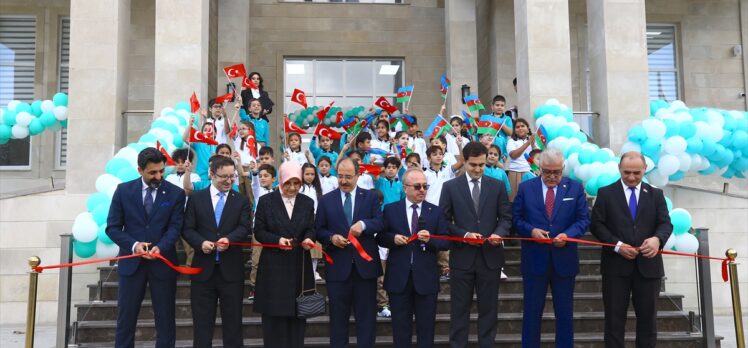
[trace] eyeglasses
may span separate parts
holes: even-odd
[[[561,176],[563,172],[562,170],[550,170],[542,169],[541,172],[542,175],[549,176]]]
[[[339,175],[337,176],[339,179],[348,180],[352,180],[357,176],[347,175]]]
[[[414,189],[419,191],[422,190],[428,190],[430,186],[429,184],[414,184],[412,185],[408,184],[404,185],[406,186],[413,187]]]
[[[213,107],[211,108],[217,108],[215,109],[220,108],[223,106],[220,104],[216,104],[211,106]]]
[[[219,179],[224,180],[236,180],[238,177],[239,176],[235,174],[223,175],[214,174],[213,176]]]

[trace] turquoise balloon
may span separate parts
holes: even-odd
[[[151,128],[155,128],[157,125],[159,129],[160,128],[168,131],[174,135],[174,137],[180,136],[182,134],[179,134],[178,128],[174,125],[165,121],[155,121]]]
[[[707,156],[708,159],[713,162],[721,161],[726,155],[725,147],[720,144],[716,144],[715,147],[714,152],[710,155]]]
[[[679,130],[678,134],[687,139],[694,136],[695,135],[697,130],[696,127],[693,122],[689,121],[684,121],[679,124]]]
[[[588,149],[581,149],[579,153],[579,160],[580,164],[588,164],[593,162],[594,160],[595,151]]]
[[[109,213],[110,205],[105,203],[106,204],[101,204],[95,208],[93,212],[91,212],[93,219],[97,224],[97,225],[101,225],[106,223],[108,214]]]
[[[610,159],[610,154],[605,151],[601,149],[596,151],[595,152],[593,156],[593,162],[605,163],[606,162]]]
[[[574,138],[578,139],[581,143],[585,143],[588,142],[587,136],[584,132],[580,131],[579,131],[574,134]]]
[[[11,138],[12,134],[12,128],[9,126],[5,124],[0,124],[0,140],[4,139],[7,140]]]
[[[184,110],[188,112],[191,112],[191,108],[189,103],[182,101],[181,102],[177,102],[174,108],[176,110]]]
[[[748,150],[748,132],[741,130],[737,130],[739,131],[735,131],[732,135],[732,144],[731,144],[734,149],[743,150]]]
[[[722,139],[717,143],[727,147],[731,146],[732,142],[732,132],[727,130],[723,130],[723,135]]]
[[[650,116],[655,116],[657,111],[660,107],[659,106],[659,100],[654,100],[650,101]]]
[[[732,167],[736,169],[736,171],[741,172],[748,170],[748,157],[736,157],[733,164],[732,163]]]
[[[155,144],[157,140],[157,139],[154,135],[150,134],[144,134],[144,135],[140,137],[139,142],[144,143],[151,143]]]
[[[569,126],[567,126],[565,125],[560,128],[558,132],[558,136],[562,136],[568,138],[573,138],[575,131],[574,129]]]
[[[687,145],[686,152],[690,154],[700,154],[702,151],[704,146],[702,141],[700,138],[696,137],[689,137],[691,138],[687,138]]]
[[[565,118],[567,122],[573,122],[573,112],[571,108],[568,108],[564,110],[561,110],[559,115],[564,117]]]
[[[642,144],[647,138],[646,131],[640,124],[629,129],[628,136],[628,140],[635,143],[640,144]]]
[[[11,127],[16,124],[16,112],[8,110],[6,110],[3,116],[3,124],[8,126]]]
[[[148,147],[147,144],[141,143],[131,143],[126,146],[133,149],[138,153],[139,153],[144,149]]]
[[[596,183],[598,186],[598,188],[607,186],[619,180],[620,180],[620,174],[616,174],[606,173],[599,176]]]
[[[39,118],[42,124],[46,127],[50,127],[54,125],[57,121],[53,112],[43,112]]]
[[[715,151],[717,146],[717,143],[711,140],[707,139],[701,139],[702,141],[702,149],[700,154],[703,156],[707,157],[712,155]]]
[[[107,163],[105,167],[106,174],[107,173],[116,176],[119,171],[124,168],[131,167],[132,167],[131,163],[125,159],[121,158],[117,157],[119,158],[113,158],[109,161]]]
[[[698,171],[699,174],[704,175],[709,175],[715,172],[718,168],[715,164],[709,164],[711,165],[707,168],[703,170]]]
[[[97,234],[97,240],[103,243],[104,244],[113,244],[113,242],[106,233],[106,224],[102,224],[101,226],[100,224]]]
[[[584,185],[586,193],[591,196],[596,196],[598,192],[599,188],[598,183],[598,177],[594,177],[589,180]]]
[[[728,168],[721,176],[728,179],[733,178],[735,175],[735,170],[731,168]]]
[[[0,138],[0,145],[3,145],[8,143],[10,139],[8,138]]]
[[[43,132],[45,128],[42,122],[37,118],[33,118],[29,125],[28,124],[29,134],[32,135],[37,135]]]
[[[673,234],[679,235],[688,232],[692,224],[692,219],[690,214],[686,210],[680,209],[675,209],[669,213],[673,227]]]
[[[663,121],[666,127],[666,132],[665,137],[669,137],[677,135],[679,135],[680,129],[679,123],[677,121],[669,119],[668,119],[663,120]]]
[[[35,100],[31,105],[31,112],[34,116],[38,117],[42,114],[42,110],[41,107],[42,101],[40,100]]]
[[[16,113],[25,112],[32,113],[31,107],[30,104],[29,104],[25,102],[20,102],[16,107],[15,111]]]
[[[60,92],[55,94],[52,99],[54,105],[57,106],[68,106],[68,96],[64,93]]]
[[[566,148],[565,154],[565,158],[568,158],[571,154],[579,152],[582,149],[580,145],[576,145],[576,144]]]
[[[683,179],[683,178],[685,175],[685,173],[684,172],[679,170],[675,173],[669,176],[669,181],[677,181]]]
[[[104,204],[108,204],[111,200],[107,194],[99,192],[89,195],[86,203],[87,211],[92,212],[100,205]]]
[[[661,150],[661,142],[658,140],[648,139],[642,143],[641,148],[641,152],[645,155],[649,157],[654,160],[654,159],[658,158]]]
[[[126,182],[133,180],[134,180],[140,177],[140,175],[137,170],[131,167],[125,167],[118,171],[116,175],[121,181]]]
[[[697,109],[691,109],[690,112],[692,116],[693,122],[703,121],[707,123],[708,119],[706,115],[706,109],[704,108],[699,108]]]
[[[62,128],[66,128],[68,127],[68,123],[69,119],[64,119],[66,120],[60,121],[60,124]]]
[[[88,258],[94,255],[96,251],[96,240],[88,243],[82,243],[74,239],[73,246],[74,252],[78,257],[83,258]]]
[[[672,201],[669,197],[665,197],[665,200],[667,208],[669,212],[673,209],[673,205]]]
[[[184,144],[183,138],[180,136],[175,136],[173,142],[175,147],[177,148],[181,148]]]

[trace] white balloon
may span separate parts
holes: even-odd
[[[647,137],[655,140],[659,140],[663,138],[666,132],[666,126],[661,120],[657,119],[650,118],[643,121],[642,126],[644,127]]]
[[[665,246],[662,248],[665,250],[674,250],[673,248],[675,244],[676,236],[675,234],[671,234],[667,241],[666,242]]]
[[[711,123],[707,131],[707,135],[706,138],[711,140],[715,142],[717,142],[721,140],[724,134],[723,128],[720,126]]]
[[[566,125],[570,127],[574,130],[575,133],[581,130],[580,125],[575,122],[568,122]],[[574,139],[576,139],[575,137]]]
[[[161,143],[163,146],[165,143],[169,143],[169,144],[173,143],[173,134],[165,129],[159,129],[161,128],[157,129],[150,129],[149,133],[154,135]]]
[[[7,110],[15,112],[16,110],[17,105],[21,103],[19,100],[11,100],[7,105]]]
[[[580,165],[578,157],[580,153],[576,152],[568,156],[565,164],[566,166],[571,168],[572,170],[577,168]]]
[[[97,238],[98,226],[89,212],[85,212],[79,214],[75,219],[72,229],[72,233],[75,239],[83,243],[87,243],[93,241]]]
[[[172,107],[166,107],[162,109],[159,115],[162,116],[164,116],[175,111],[174,110]]]
[[[129,162],[137,164],[137,161],[138,151],[130,147],[123,147],[115,154],[114,158],[122,158],[128,160]]]
[[[672,110],[684,109],[688,109],[686,105],[683,101],[679,100],[675,100],[677,101],[672,102],[669,107]]]
[[[612,158],[616,156],[614,152],[609,148],[602,148],[602,150],[609,154],[610,157]]]
[[[104,193],[108,195],[108,197],[112,198],[116,190],[118,185],[114,185],[110,187],[103,193]]]
[[[33,117],[30,113],[26,112],[20,112],[16,114],[16,124],[27,128],[33,119]]]
[[[96,180],[95,185],[97,192],[107,193],[112,187],[116,188],[116,186],[122,182],[120,179],[113,175],[107,173],[99,176]]]
[[[663,155],[659,160],[657,166],[658,170],[661,174],[665,176],[669,176],[677,172],[680,165],[678,158],[672,155]]]
[[[53,111],[55,117],[58,121],[62,121],[66,120],[68,116],[67,113],[67,107],[65,106],[56,106]]]
[[[603,168],[604,173],[612,174],[616,174],[620,172],[618,166],[618,162],[613,160],[612,160],[605,163],[604,164],[604,170]]]
[[[654,167],[656,167],[654,162],[650,157],[644,156],[646,165],[645,173],[646,173],[650,172],[656,168]]]
[[[720,127],[718,128],[723,128],[725,122],[724,118],[722,114],[716,111],[710,109],[706,111],[707,120],[710,125],[716,125]]]
[[[117,256],[119,251],[119,246],[115,243],[110,244],[106,244],[100,241],[97,241],[96,246],[96,258],[109,258]]]
[[[679,166],[679,170],[685,172],[687,172],[690,168],[692,164],[691,157],[689,154],[685,153],[680,153],[682,154],[677,155],[678,160],[680,164]]]
[[[698,121],[693,124],[696,128],[696,136],[700,138],[709,138],[710,129],[709,125],[705,122],[701,121]]]
[[[54,102],[51,100],[44,100],[43,102],[42,100],[41,108],[42,112],[53,112],[53,111],[55,107]]]
[[[538,127],[542,125],[544,125],[548,123],[546,122],[551,122],[554,116],[550,115],[544,115],[540,117],[539,117],[535,122]]]
[[[667,185],[668,181],[668,176],[664,175],[659,172],[659,168],[648,173],[647,176],[648,179],[650,184],[657,187],[663,187]]]
[[[575,170],[575,175],[584,182],[588,181],[592,175],[591,170],[591,165],[589,164],[579,165]]]
[[[665,119],[665,118],[672,114],[672,111],[665,108],[661,108],[660,110],[659,108],[655,114],[655,117],[659,119]]]
[[[687,253],[695,253],[698,251],[699,245],[698,239],[693,235],[689,233],[684,233],[679,235],[675,236],[674,246],[677,251]]]
[[[16,124],[11,128],[11,132],[12,138],[17,139],[22,139],[26,138],[29,134],[29,131],[27,127]]]
[[[664,150],[668,153],[672,155],[679,155],[685,152],[687,145],[687,141],[683,137],[679,136],[673,136],[666,139],[664,146]]]
[[[622,145],[620,152],[623,153],[634,151],[635,152],[641,152],[641,145],[630,141],[627,142]]]
[[[690,154],[691,164],[689,170],[690,171],[694,171],[699,170],[700,167],[702,162],[702,158],[701,156],[696,154],[692,154],[691,156]]]
[[[697,170],[704,170],[710,167],[711,165],[710,161],[706,158],[702,157],[701,160],[701,164]]]
[[[544,103],[547,105],[559,105],[561,104],[559,100],[555,98],[550,98]]]

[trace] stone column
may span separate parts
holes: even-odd
[[[154,101],[154,112],[157,117],[162,109],[168,106],[172,106],[179,101],[187,101],[193,92],[196,92],[203,107],[207,106],[209,78],[208,66],[209,42],[209,24],[210,0],[156,0]]]
[[[488,109],[492,99],[494,95],[499,94],[504,96],[507,100],[507,106],[515,105],[517,96],[513,88],[512,81],[515,76],[516,78],[514,35],[514,13],[512,0],[491,0],[492,16],[491,14],[492,21],[489,42],[489,51],[491,71],[491,94],[482,96],[482,101]]]
[[[94,184],[96,177],[103,172],[103,165],[113,156],[122,125],[121,114],[126,107],[128,78],[126,59],[128,48],[131,5],[129,0],[72,0],[70,4],[71,32],[70,51],[70,64],[68,150],[66,177],[66,189],[69,194],[81,194],[95,192]]]
[[[452,82],[448,97],[448,115],[459,113],[463,108],[461,96],[461,87],[464,83],[470,86],[472,94],[478,94],[477,50],[476,25],[476,0],[452,0],[445,2],[445,20],[447,76]],[[488,106],[487,102],[483,100],[484,105]],[[424,123],[423,127],[427,127],[428,123]]]
[[[532,122],[532,113],[535,108],[543,104],[547,99],[555,98],[567,106],[572,107],[572,85],[570,55],[569,15],[568,0],[514,0],[516,61],[518,85],[517,90],[518,107],[520,115]]]
[[[250,6],[249,2],[245,0],[221,0],[218,4],[218,11],[217,58],[216,77],[217,95],[225,93],[225,87],[228,82],[223,71],[223,67],[240,63],[244,63],[248,74],[255,70],[249,61],[249,37],[250,19],[249,21]],[[237,83],[237,88],[241,88],[240,79],[234,79],[234,83]]]
[[[599,0],[587,2],[587,15],[589,42],[588,50],[589,56],[591,103],[592,111],[599,112],[600,116],[593,124],[596,131],[596,142],[617,151],[626,140],[626,134],[632,123],[639,121],[649,114],[648,70],[646,32],[645,0]]]

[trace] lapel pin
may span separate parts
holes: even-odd
[[[643,192],[647,192],[649,191],[645,188],[644,187]]]
[[[163,191],[162,190],[162,194],[165,194],[167,192]]]

